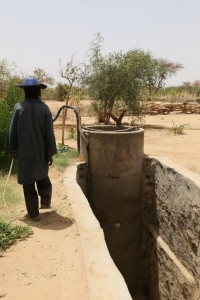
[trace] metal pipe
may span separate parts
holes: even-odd
[[[78,108],[74,106],[68,105],[63,105],[63,106],[59,108],[58,112],[57,112],[55,117],[53,118],[53,122],[55,122],[61,112],[64,108],[66,108],[74,110],[76,116],[77,130],[77,147],[80,154],[80,135],[81,135],[83,140],[87,145],[87,142],[83,134],[82,135],[81,124],[80,112]]]
[[[68,108],[74,110],[76,116],[77,130],[77,147],[80,154],[80,136],[81,136],[83,141],[85,142],[86,146],[87,155],[88,163],[88,200],[91,206],[92,206],[92,184],[91,167],[90,154],[89,145],[89,141],[84,135],[82,131],[81,122],[80,110],[77,107],[69,105],[63,105],[58,111],[56,115],[53,119],[53,122],[55,122],[58,117],[60,113],[64,108]]]

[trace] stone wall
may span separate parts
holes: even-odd
[[[144,222],[143,235],[143,276],[142,280],[143,284],[143,288],[147,290],[150,300],[176,300],[200,300],[200,176],[189,171],[165,159],[160,159],[144,157],[144,205],[143,218]]]
[[[142,257],[141,281],[142,289],[146,299],[151,300],[200,300],[200,176],[187,170],[180,166],[166,159],[148,157],[144,157],[143,173],[144,177],[143,186],[143,209],[142,213],[143,223]],[[78,181],[85,195],[87,196],[87,169],[85,164],[80,164],[78,168]]]

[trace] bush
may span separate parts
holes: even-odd
[[[8,132],[9,124],[12,112],[11,111],[11,110],[7,104],[5,100],[4,100],[0,102],[0,151],[4,150],[5,149],[5,145],[6,137]]]
[[[23,226],[19,225],[18,226],[14,226],[8,223],[1,221],[0,222],[0,250],[5,250],[15,243],[17,240],[21,240],[26,238],[33,233],[31,228],[27,226]]]
[[[77,150],[66,145],[58,144],[57,149],[57,153],[53,158],[53,165],[57,167],[64,168],[65,168],[70,165],[71,165],[71,163],[79,157],[79,155],[78,150]]]
[[[0,102],[0,152],[4,150],[5,148],[6,140],[8,132],[10,120],[11,120],[12,112],[14,107],[17,102],[21,102],[24,98],[23,94],[23,90],[19,88],[16,88],[14,84],[19,83],[19,78],[12,78],[9,82],[8,86],[3,99]]]
[[[184,130],[189,124],[188,123],[186,124],[176,125],[172,119],[173,125],[172,131],[173,131],[175,135],[180,135],[184,134]]]

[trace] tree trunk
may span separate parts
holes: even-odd
[[[67,108],[64,108],[62,114],[62,145],[64,145],[64,139],[65,141],[64,134],[65,128],[65,124],[67,113]]]

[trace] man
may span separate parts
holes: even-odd
[[[28,216],[32,219],[36,221],[40,220],[39,213],[39,206],[38,195],[40,196],[41,204],[40,208],[50,208],[51,206],[52,185],[48,175],[49,167],[53,161],[52,157],[56,152],[56,146],[53,125],[52,116],[48,106],[41,101],[41,89],[47,88],[46,84],[41,84],[36,78],[29,78],[24,80],[23,84],[17,84],[16,86],[24,89],[25,96],[24,101],[15,105],[9,129],[9,150],[18,161],[18,183],[23,185],[23,190]]]

